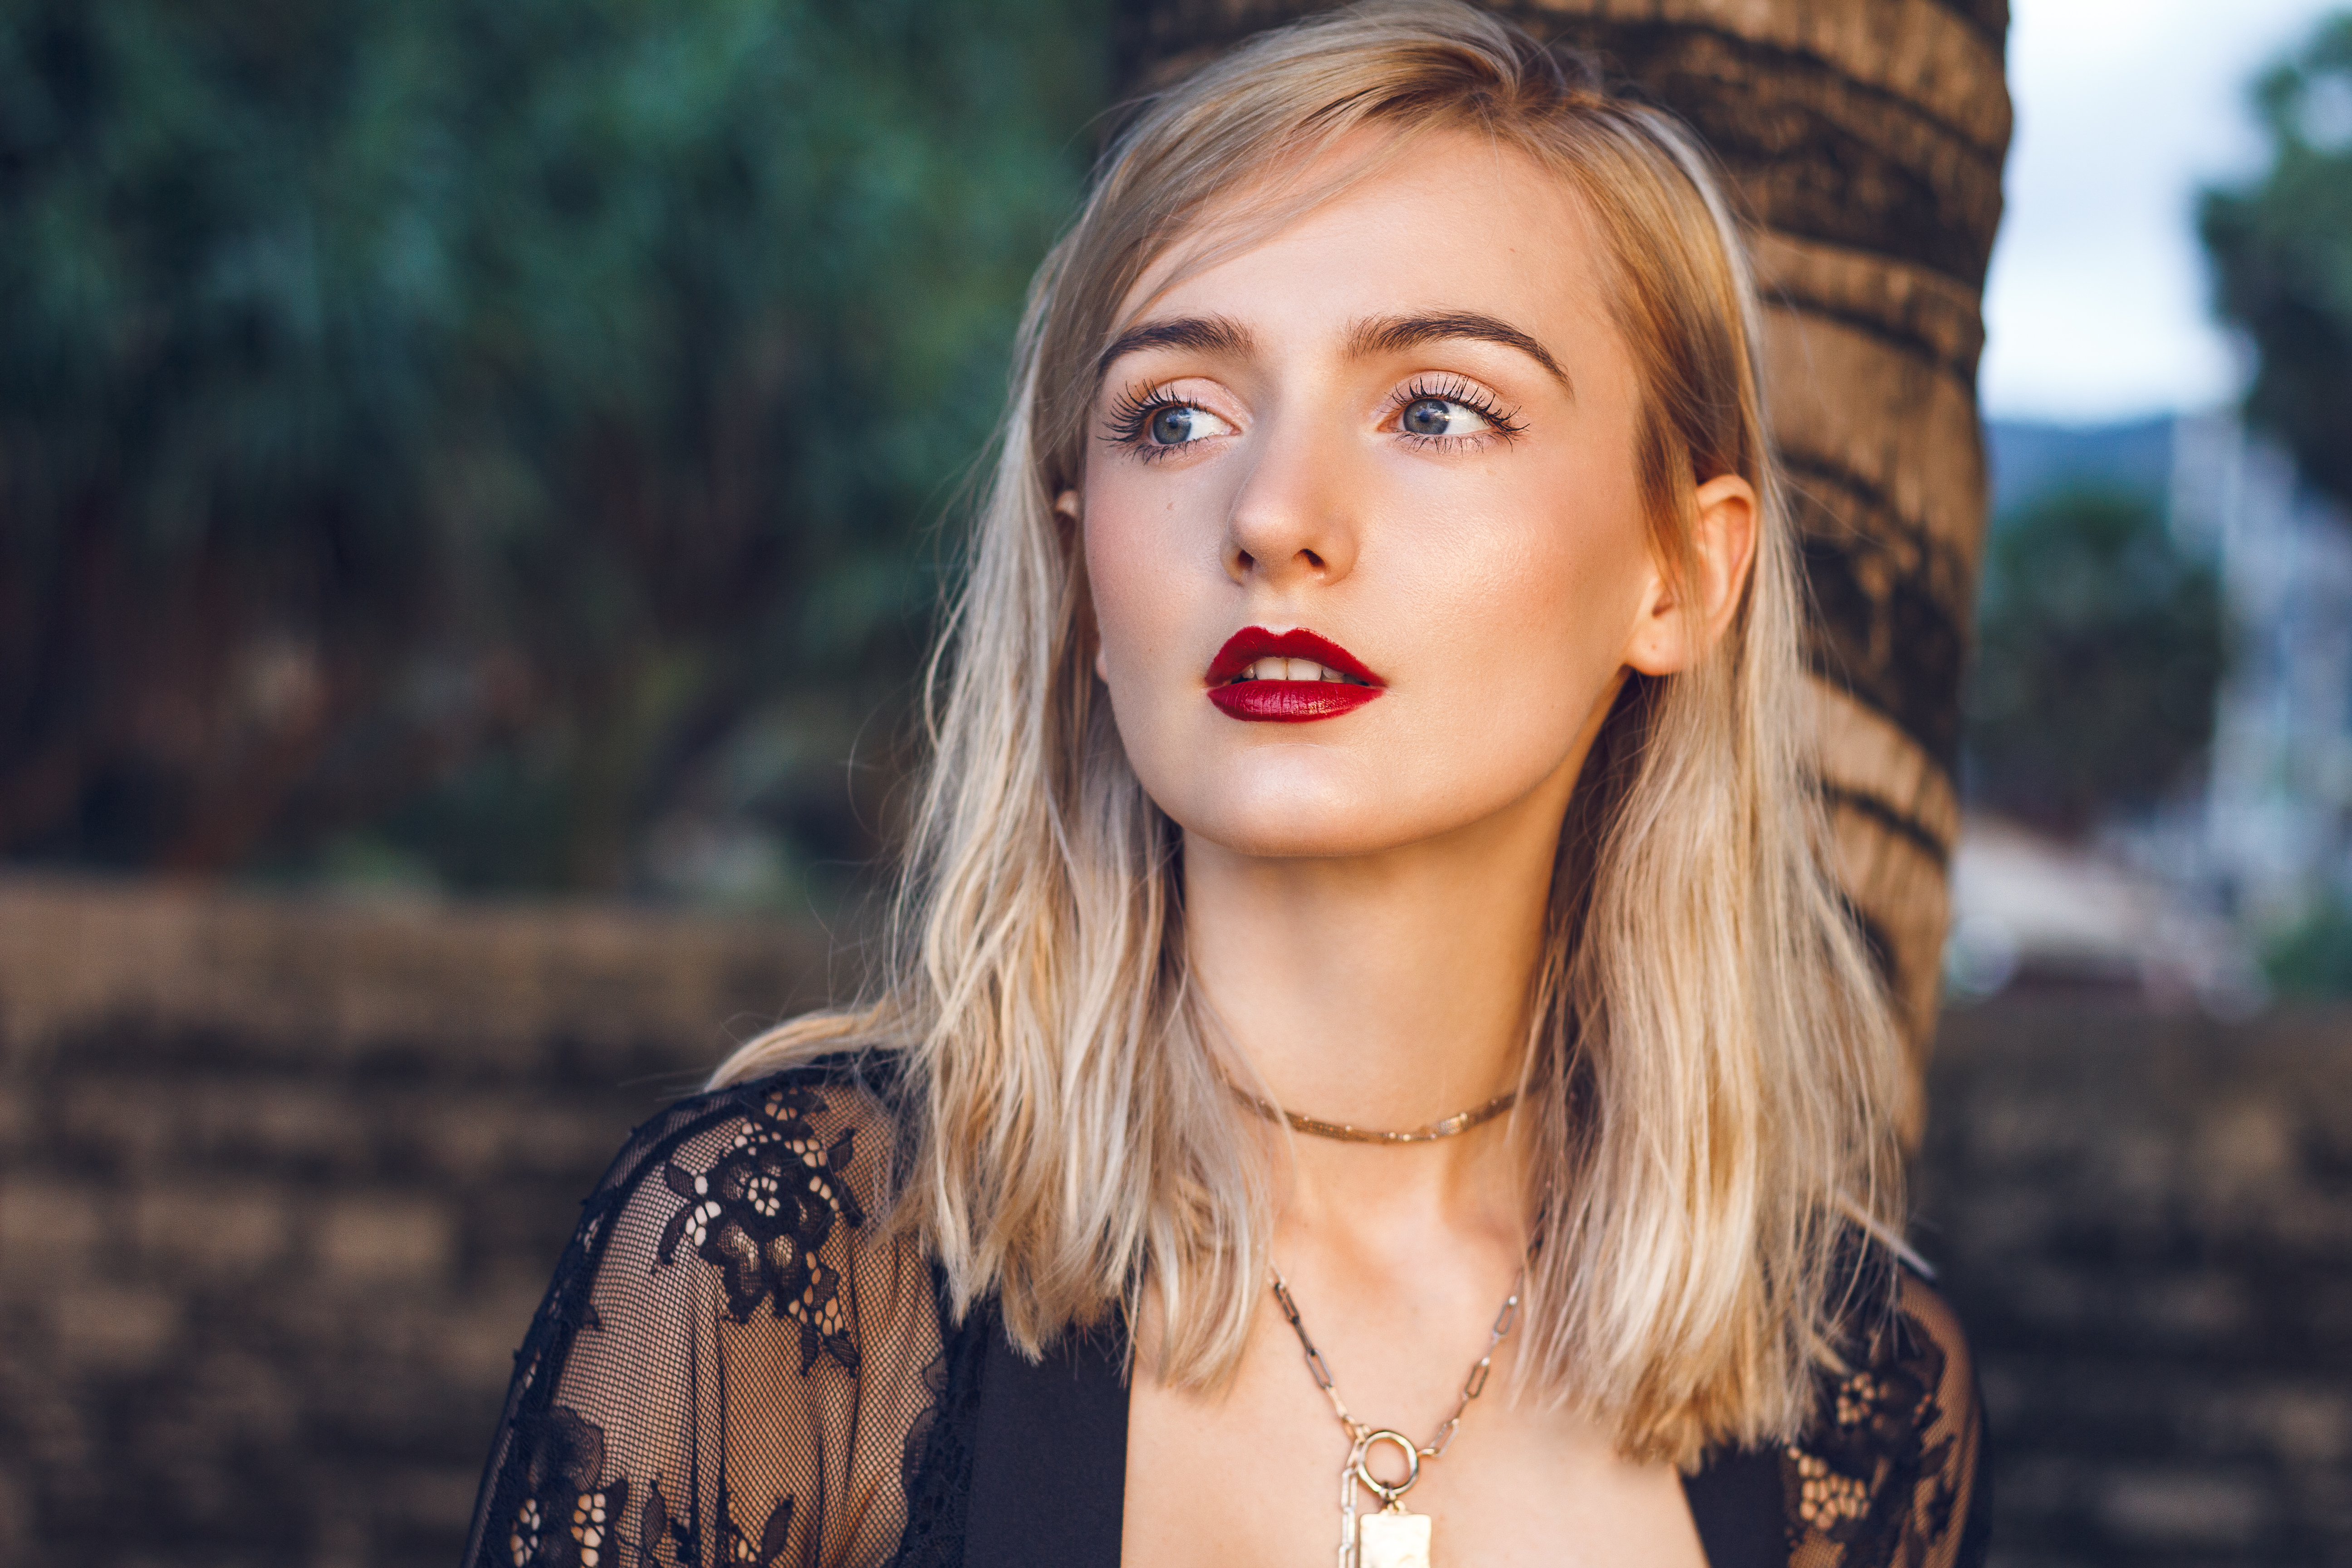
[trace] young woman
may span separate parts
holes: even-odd
[[[468,1554],[474,1564],[1296,1564],[1954,1565],[1983,1557],[1980,1422],[1963,1339],[1899,1242],[1898,1058],[1876,979],[1816,858],[1822,838],[1804,772],[1794,545],[1761,416],[1753,287],[1718,182],[1688,135],[1504,23],[1438,0],[1342,10],[1256,39],[1145,107],[1034,288],[998,465],[941,658],[935,750],[887,973],[869,1006],[788,1023],[722,1066],[712,1089],[638,1131],[591,1202],[520,1359]]]

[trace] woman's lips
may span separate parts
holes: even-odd
[[[1208,669],[1206,681],[1208,699],[1227,715],[1244,721],[1305,722],[1345,714],[1373,700],[1385,689],[1379,678],[1342,647],[1303,628],[1279,634],[1253,626],[1234,634],[1222,647]]]

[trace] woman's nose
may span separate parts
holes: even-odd
[[[1267,430],[1257,460],[1232,502],[1223,560],[1229,577],[1244,585],[1255,576],[1276,589],[1305,582],[1335,583],[1352,571],[1358,546],[1354,486],[1344,437],[1276,423]]]

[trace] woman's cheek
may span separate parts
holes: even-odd
[[[1166,530],[1137,525],[1131,496],[1119,494],[1121,487],[1108,486],[1089,498],[1083,530],[1089,582],[1099,644],[1097,668],[1117,693],[1171,655],[1181,618],[1176,595],[1168,591],[1177,565]]]

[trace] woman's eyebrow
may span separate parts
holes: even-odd
[[[1498,319],[1472,311],[1439,311],[1407,316],[1370,318],[1358,323],[1350,333],[1349,353],[1355,356],[1400,352],[1429,342],[1462,339],[1492,342],[1518,351],[1535,361],[1573,395],[1573,386],[1564,368],[1533,336]]]
[[[1128,353],[1153,348],[1178,348],[1232,357],[1247,356],[1254,347],[1249,331],[1227,317],[1186,317],[1140,323],[1119,335],[1100,355],[1097,362],[1098,378],[1119,358]]]

